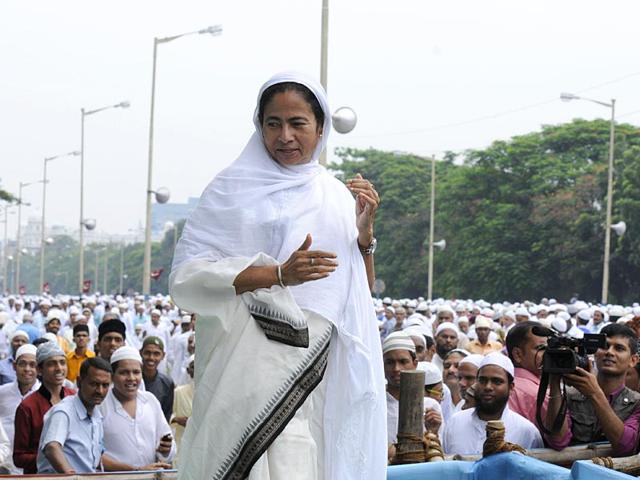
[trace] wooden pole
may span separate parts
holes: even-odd
[[[424,430],[424,390],[425,372],[420,370],[401,371],[397,444],[395,457],[391,463],[395,464],[418,463],[426,461],[425,451],[423,438]]]

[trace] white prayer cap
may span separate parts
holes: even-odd
[[[529,317],[529,313],[525,307],[520,307],[515,310],[515,315],[518,316],[524,316]]]
[[[551,321],[551,328],[555,330],[560,333],[565,333],[567,332],[569,327],[568,326],[566,320],[561,318],[558,316]]]
[[[69,315],[76,315],[80,314],[80,311],[78,307],[74,305],[73,304],[70,308],[69,306]]]
[[[566,321],[570,320],[571,317],[568,312],[564,311],[559,311],[558,313],[557,311],[556,317]]]
[[[410,327],[415,326],[420,326],[424,325],[424,322],[420,315],[413,314],[404,322],[405,328],[405,330]]]
[[[459,325],[461,323],[469,323],[469,318],[465,315],[464,315],[457,317],[454,321],[456,325]]]
[[[47,299],[43,299],[39,304],[42,308],[42,306],[46,306],[50,307],[52,306],[51,302]]]
[[[400,301],[396,300],[393,300],[391,304],[392,307],[396,308],[402,306]]]
[[[16,298],[14,303],[17,304],[23,305],[24,303],[22,299],[22,298],[17,297],[19,298]]]
[[[514,375],[514,368],[513,364],[510,359],[506,356],[499,352],[493,352],[486,355],[483,359],[480,365],[479,369],[489,365],[493,365],[498,366],[504,369],[513,379]]]
[[[385,309],[385,311],[395,314],[395,310],[394,308],[390,306],[386,306]]]
[[[609,315],[612,316],[617,317],[621,317],[625,315],[625,311],[623,307],[619,305],[615,305],[609,309]]]
[[[456,348],[451,350],[444,355],[444,359],[448,358],[450,355],[454,354],[458,354],[464,356],[462,357],[466,357],[470,355],[470,352],[464,349],[460,348]]]
[[[437,308],[437,312],[438,314],[446,312],[446,313],[450,313],[453,315],[455,315],[455,313],[453,309],[448,305],[446,304],[442,304],[444,305],[439,305]]]
[[[111,356],[110,363],[113,364],[116,362],[123,360],[134,360],[140,362],[142,365],[142,359],[138,350],[133,347],[129,346],[123,346],[115,350]]]
[[[490,319],[493,319],[495,313],[492,309],[488,308],[483,308],[480,313],[481,315]]]
[[[118,304],[118,308],[124,309],[128,309],[128,304],[126,302],[122,302]]]
[[[421,327],[417,326],[411,326],[409,327],[404,329],[403,332],[412,337],[418,338],[421,344],[426,348],[426,341],[423,335],[423,331]]]
[[[161,316],[161,311],[158,309],[153,309],[152,311],[151,309],[150,315],[156,315]]]
[[[429,308],[426,302],[422,301],[421,301],[416,308],[416,311],[419,312],[426,312],[430,309]]]
[[[457,334],[459,331],[458,327],[453,323],[451,322],[442,322],[437,328],[435,332],[435,336],[438,336],[442,331],[447,330],[447,329],[452,330]]]
[[[29,341],[29,336],[27,332],[23,330],[18,330],[20,329],[16,330],[11,334],[10,339],[12,342],[15,338],[19,337],[22,337]]]
[[[634,316],[640,316],[640,308],[639,306],[635,306],[634,308],[633,306],[632,312]]]
[[[587,321],[591,320],[592,316],[592,313],[590,309],[586,309],[584,310],[580,310],[577,315],[579,319],[584,320],[582,321]]]
[[[414,299],[407,301],[407,307],[415,309],[419,303]]]
[[[386,337],[384,341],[382,346],[383,354],[393,350],[407,350],[411,351],[415,353],[415,345],[412,339],[407,333],[398,331],[397,332],[393,332]]]
[[[430,362],[418,362],[417,369],[425,372],[425,386],[440,383],[443,379],[441,370],[436,366]]]
[[[51,332],[48,332],[44,334],[41,336],[49,342],[56,343],[57,345],[57,339],[55,334]]]
[[[508,318],[514,321],[515,321],[515,317],[516,315],[514,311],[512,310],[506,310],[503,315]]]
[[[491,329],[492,327],[492,323],[493,323],[491,319],[487,317],[482,315],[478,315],[475,320],[475,324],[476,330],[479,328],[487,328]]]
[[[475,367],[479,369],[484,357],[482,354],[470,354],[462,359],[459,363],[459,366],[464,364],[467,363],[474,365]]]
[[[390,297],[384,297],[382,301],[383,304],[387,305],[391,305],[392,301]]]
[[[18,348],[16,352],[15,359],[16,361],[21,356],[25,354],[36,355],[37,351],[37,347],[31,344],[25,344]]]
[[[464,312],[466,309],[465,305],[462,303],[458,303],[455,308],[455,312],[458,313]]]
[[[62,311],[58,309],[52,308],[48,313],[46,318],[46,322],[47,324],[51,321],[55,319],[59,321],[61,321],[62,315]]]

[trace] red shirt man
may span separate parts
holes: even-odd
[[[36,357],[38,372],[42,378],[42,384],[39,390],[26,397],[16,409],[13,459],[16,466],[24,469],[24,474],[37,474],[37,452],[43,425],[45,413],[67,395],[74,395],[74,390],[63,387],[67,371],[65,352],[55,343],[47,342],[40,345],[37,350]]]

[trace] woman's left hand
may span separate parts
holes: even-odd
[[[377,209],[380,203],[380,198],[372,183],[364,178],[358,173],[353,179],[347,180],[346,185],[349,190],[356,195],[356,223],[359,233],[359,243],[364,246],[369,245],[373,238],[373,230],[375,217]]]

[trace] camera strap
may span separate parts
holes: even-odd
[[[551,435],[558,432],[561,428],[563,424],[567,408],[566,393],[566,388],[563,381],[562,385],[561,404],[557,415],[550,430],[546,428],[541,416],[542,408],[545,399],[549,381],[549,373],[543,372],[541,376],[540,384],[537,395],[536,410],[536,420],[539,427],[545,434]]]

